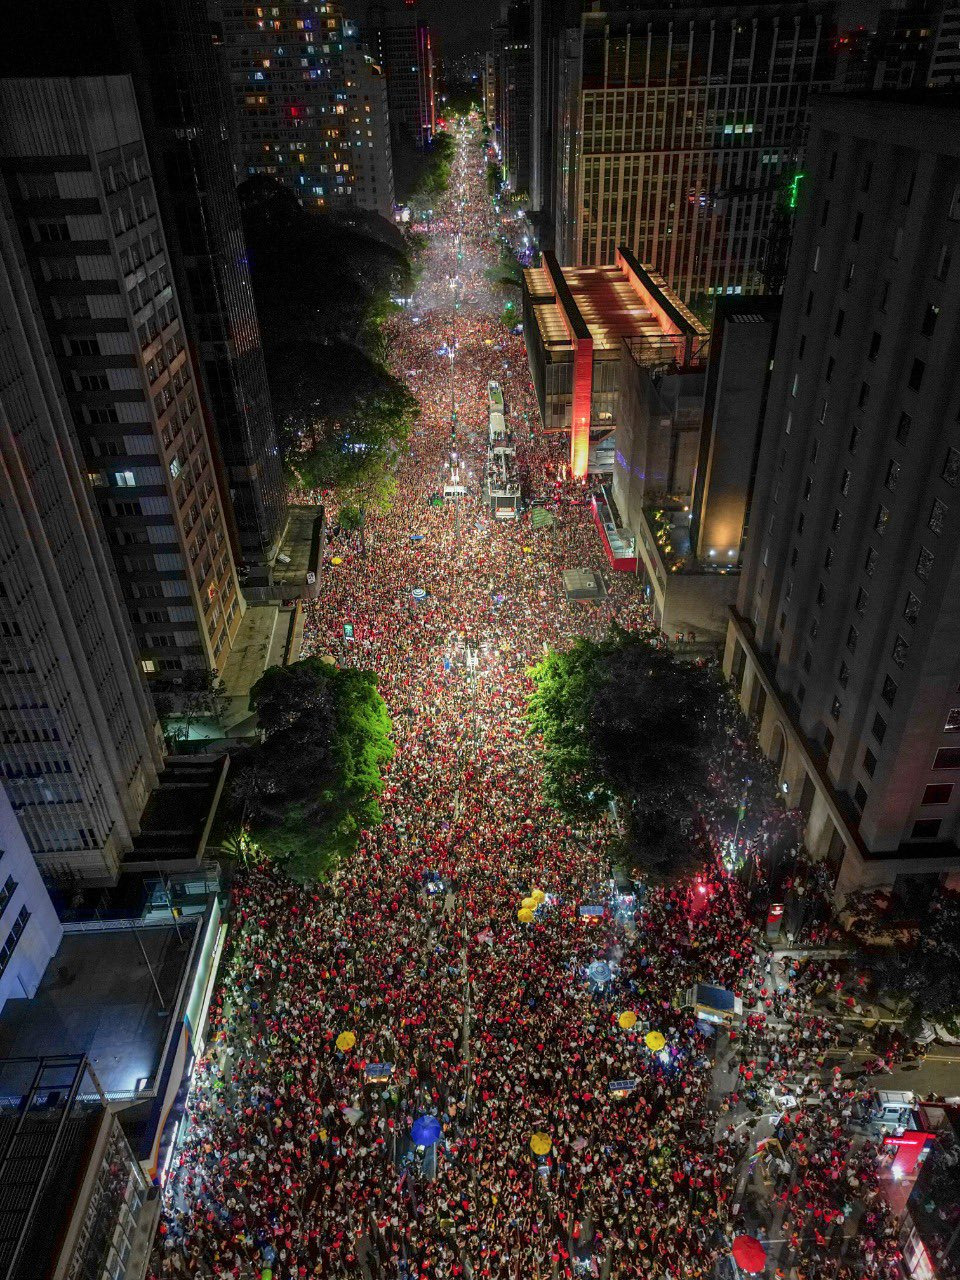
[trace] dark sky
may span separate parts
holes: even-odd
[[[448,57],[488,47],[487,35],[501,8],[501,0],[419,0],[418,8],[437,32],[442,53]]]

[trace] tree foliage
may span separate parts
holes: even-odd
[[[347,488],[391,467],[397,447],[403,447],[418,403],[382,363],[386,355],[385,321],[393,308],[390,295],[410,289],[413,274],[398,231],[382,219],[360,214],[350,223],[305,210],[291,191],[269,178],[253,178],[241,186],[241,200],[254,292],[261,324],[266,367],[282,451],[292,480],[308,488]]]
[[[877,995],[905,1003],[908,1013],[908,1028],[917,1029],[922,1020],[937,1024],[955,1026],[960,1018],[960,897],[944,894],[931,904],[910,940],[892,947],[874,946],[862,950],[860,959]]]
[[[340,859],[355,850],[361,831],[381,821],[379,798],[383,789],[382,770],[392,757],[391,723],[372,672],[339,668],[313,657],[286,667],[271,667],[251,690],[251,704],[257,715],[262,740],[245,751],[236,768],[232,792],[254,841],[296,879],[315,879],[327,873]]]
[[[708,772],[720,729],[717,708],[721,691],[715,678],[704,670],[680,663],[669,651],[653,646],[640,635],[616,628],[601,643],[580,637],[569,650],[549,653],[533,671],[535,690],[529,701],[529,727],[543,739],[546,797],[569,816],[598,816],[613,798],[619,803],[624,827],[623,860],[635,870],[660,879],[677,877],[702,860],[690,830],[696,797],[706,791]]]

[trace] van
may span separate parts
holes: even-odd
[[[685,992],[684,1007],[692,1010],[696,1018],[717,1025],[730,1025],[739,1021],[743,1012],[742,999],[730,991],[708,984],[698,984]]]
[[[455,484],[456,485],[445,485],[443,491],[443,498],[445,502],[450,501],[456,501],[466,497],[467,491],[464,486]]]

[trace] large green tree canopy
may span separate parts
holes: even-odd
[[[356,849],[360,832],[379,823],[384,768],[393,755],[392,726],[374,674],[356,669],[340,669],[318,658],[309,658],[285,667],[271,667],[251,690],[251,705],[256,712],[262,739],[242,754],[235,771],[232,793],[255,842],[297,878],[312,879],[324,875],[339,859]]]
[[[722,693],[715,677],[704,669],[679,662],[669,651],[655,646],[638,634],[615,628],[601,643],[579,637],[567,651],[549,653],[533,671],[535,689],[529,701],[529,728],[542,739],[546,796],[569,816],[597,817],[613,798],[618,802],[625,830],[624,858],[631,868],[654,877],[672,878],[700,864],[702,854],[690,831],[697,797],[706,792],[708,775],[719,734],[718,703]]]

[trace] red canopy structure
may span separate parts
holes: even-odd
[[[742,1270],[751,1274],[759,1274],[765,1271],[767,1259],[765,1248],[757,1238],[743,1233],[734,1239],[732,1247],[732,1254],[735,1261]]]

